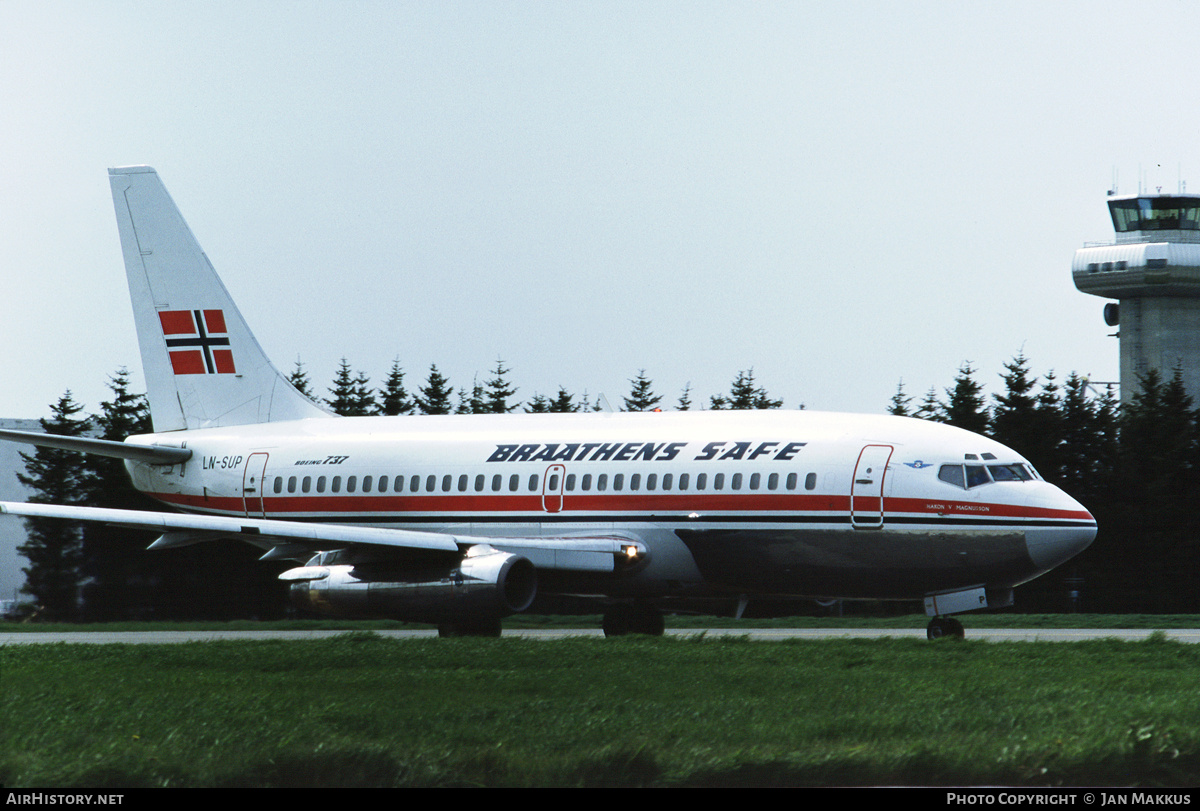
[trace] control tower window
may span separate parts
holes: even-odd
[[[1176,230],[1200,231],[1200,198],[1152,197],[1109,201],[1109,207],[1116,232]]]

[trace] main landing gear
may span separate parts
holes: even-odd
[[[652,636],[662,636],[665,628],[662,613],[655,606],[640,604],[616,604],[608,608],[604,613],[602,627],[606,637],[640,634]]]
[[[963,638],[965,635],[964,627],[958,620],[952,617],[935,617],[929,621],[927,628],[927,638],[930,640],[946,637]]]

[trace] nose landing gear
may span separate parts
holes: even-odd
[[[964,627],[958,620],[952,617],[939,617],[932,618],[927,627],[927,638],[930,640],[946,637],[963,638],[965,635]]]

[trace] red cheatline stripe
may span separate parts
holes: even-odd
[[[658,511],[678,516],[693,511],[703,514],[717,512],[786,513],[799,513],[843,515],[849,512],[849,498],[844,496],[795,495],[791,496],[735,495],[663,495],[651,496],[576,494],[566,493],[564,497],[564,512],[645,514]],[[543,513],[541,493],[515,495],[362,495],[265,495],[267,513],[379,513],[384,515],[454,513]],[[1092,521],[1092,516],[1084,511],[1025,507],[1018,505],[940,502],[918,499],[885,499],[885,518],[922,517],[1043,519]],[[158,500],[189,507],[239,513],[243,511],[242,499],[230,497],[204,497],[166,493],[150,495]]]

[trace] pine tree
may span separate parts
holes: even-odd
[[[1036,448],[1038,425],[1036,414],[1037,400],[1033,393],[1035,381],[1029,377],[1028,359],[1021,352],[1011,362],[1004,364],[1008,374],[1001,375],[1005,385],[1005,393],[993,395],[996,403],[992,411],[990,433],[993,438],[1027,457]]]
[[[1088,380],[1072,372],[1066,381],[1061,408],[1061,488],[1089,507],[1097,507],[1105,497],[1106,485],[1116,464],[1116,436],[1114,414],[1115,403],[1109,391],[1098,402],[1088,395]]]
[[[394,361],[381,393],[379,408],[379,414],[390,416],[412,414],[416,407],[414,401],[409,397],[404,385],[404,372],[397,357]]]
[[[475,377],[470,394],[465,387],[460,388],[458,394],[458,403],[453,412],[455,414],[478,414],[487,413],[485,408],[483,387]]]
[[[549,413],[551,402],[545,396],[535,392],[535,394],[523,410],[527,413]]]
[[[349,416],[353,410],[354,384],[351,368],[346,358],[342,357],[332,388],[328,389],[333,396],[324,402],[337,414],[344,416]]]
[[[41,608],[41,617],[58,621],[74,618],[77,612],[78,594],[82,578],[82,531],[78,525],[57,519],[26,518],[27,541],[16,549],[31,564],[22,570],[26,576],[23,592],[31,595]],[[16,475],[22,483],[34,490],[30,502],[63,505],[80,505],[85,502],[91,485],[87,464],[79,453],[39,446],[32,454],[21,453],[26,473]],[[51,419],[41,419],[41,427],[46,433],[70,436],[83,436],[89,428],[88,420],[77,418],[83,407],[75,402],[69,390],[51,407]]]
[[[974,378],[975,371],[968,361],[961,366],[953,388],[946,391],[948,400],[944,408],[944,422],[980,434],[986,433],[988,426],[988,413],[980,385]]]
[[[690,380],[683,389],[677,402],[676,409],[678,411],[686,411],[690,410],[692,402],[690,395]]]
[[[301,393],[310,399],[315,401],[308,376],[299,357],[298,356],[293,370],[288,377],[288,381]]]
[[[755,386],[753,368],[745,371],[740,371],[731,386],[730,394],[728,398],[719,395],[711,397],[710,406],[713,410],[730,409],[738,410],[761,409],[776,409],[782,407],[782,400],[771,399],[763,387]]]
[[[508,405],[508,401],[518,390],[510,384],[506,376],[511,369],[505,368],[502,360],[498,358],[496,368],[491,371],[494,377],[486,382],[483,406],[483,413],[508,413],[517,408],[519,404]]]
[[[325,401],[334,412],[342,416],[365,416],[375,413],[377,409],[373,390],[369,387],[369,377],[361,371],[352,375],[351,368],[344,356],[341,361],[332,386],[329,391],[333,396]]]
[[[910,416],[910,406],[912,398],[905,394],[903,380],[901,379],[898,384],[897,390],[896,394],[892,397],[886,413],[896,416]]]
[[[163,561],[161,557],[146,553],[145,549],[154,539],[155,534],[89,522],[83,527],[82,572],[86,581],[83,591],[85,618],[93,621],[137,618],[149,614],[158,596],[154,587],[155,575]],[[128,436],[151,432],[149,410],[144,395],[131,392],[128,371],[122,367],[110,378],[111,400],[102,402],[100,412],[91,419],[99,431],[98,438],[113,441],[124,441]],[[133,487],[121,460],[97,455],[82,457],[90,472],[86,501],[89,506],[131,510],[153,510],[162,508]]]
[[[1121,409],[1119,449],[1119,478],[1115,491],[1122,503],[1115,513],[1119,525],[1110,527],[1106,569],[1115,573],[1113,588],[1136,604],[1158,611],[1186,612],[1194,609],[1199,602],[1195,590],[1200,573],[1192,524],[1197,491],[1197,418],[1184,386],[1181,369],[1176,369],[1170,381],[1164,382],[1159,372],[1153,368],[1140,380],[1142,387]]]
[[[415,396],[417,407],[422,414],[430,415],[451,413],[450,397],[453,391],[445,377],[441,375],[435,364],[432,364],[426,385],[418,388],[419,395]]]
[[[1034,410],[1035,431],[1027,458],[1047,480],[1057,484],[1062,481],[1066,460],[1063,446],[1064,420],[1063,403],[1054,372],[1050,371],[1045,375],[1042,388],[1037,397]]]
[[[549,411],[553,413],[574,413],[580,411],[582,407],[581,405],[574,403],[574,397],[560,386],[556,397],[550,402]]]
[[[365,373],[360,371],[354,377],[351,393],[351,407],[350,416],[366,416],[378,413],[379,406],[376,401],[374,391],[370,386],[369,378]]]
[[[629,412],[653,411],[663,397],[653,394],[652,383],[645,375],[645,370],[641,368],[637,377],[631,380],[631,391],[629,396],[624,399],[624,410]]]
[[[938,422],[945,422],[944,417],[945,407],[939,400],[937,395],[936,388],[931,386],[924,397],[919,408],[912,414],[915,418]]]

